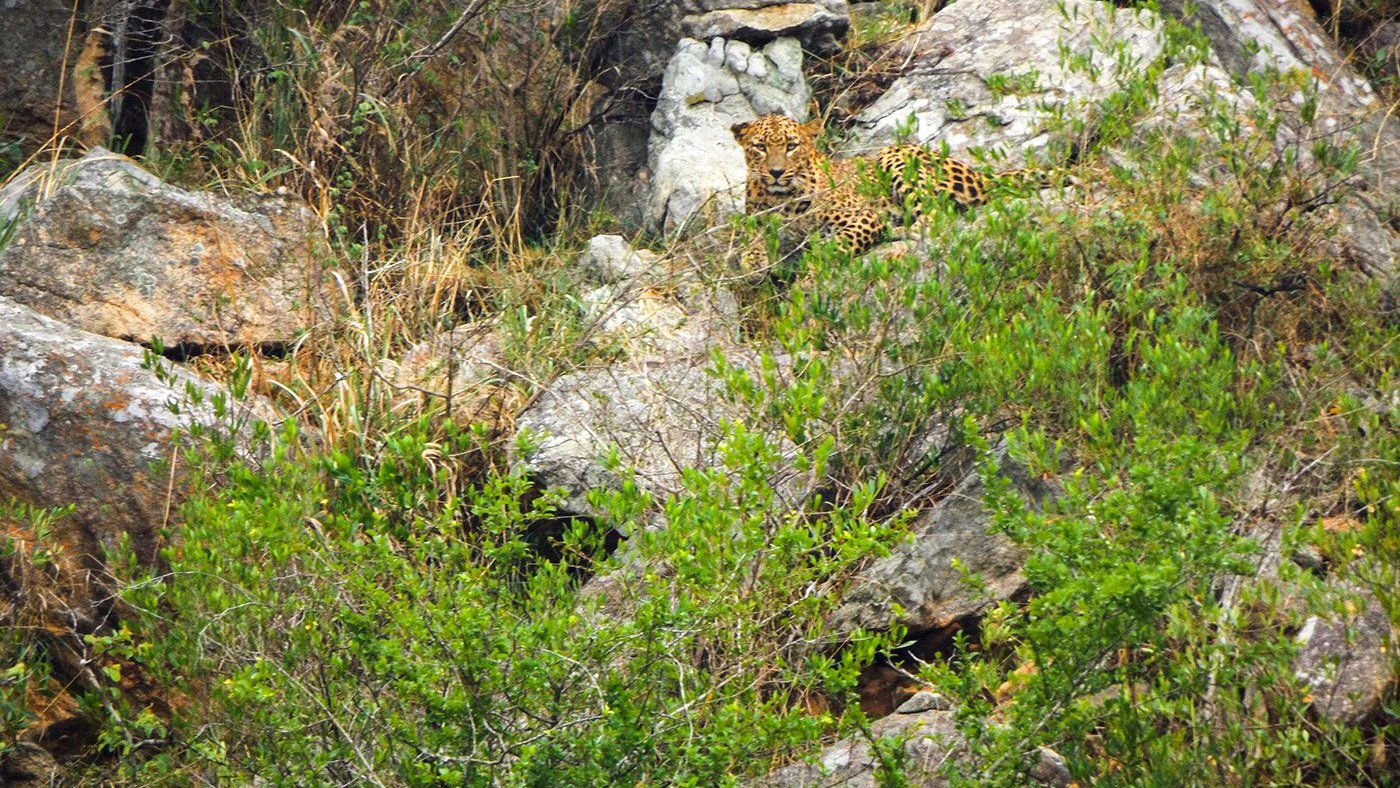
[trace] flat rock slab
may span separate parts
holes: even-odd
[[[849,9],[844,1],[804,2],[770,5],[758,8],[724,8],[683,17],[682,29],[691,39],[708,40],[718,37],[743,41],[750,44],[761,45],[780,37],[793,37],[798,39],[808,51],[824,55],[833,54],[840,49],[839,39],[845,35],[850,25]]]
[[[141,343],[158,337],[168,345],[224,346],[292,342],[327,311],[329,290],[321,268],[325,252],[317,220],[302,203],[278,197],[262,198],[240,206],[220,196],[189,191],[168,185],[127,158],[96,148],[82,159],[55,167],[42,163],[21,174],[0,196],[0,206],[18,222],[0,255],[0,294],[84,331]]]

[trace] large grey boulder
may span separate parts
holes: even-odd
[[[781,38],[758,50],[743,42],[714,38],[709,44],[683,38],[665,71],[660,99],[653,114],[649,152],[650,184],[644,199],[644,217],[649,228],[673,236],[723,224],[727,217],[743,212],[746,164],[742,151],[733,138],[730,126],[769,114],[785,114],[800,119],[806,115],[810,94],[802,73],[802,48],[794,38]]]
[[[1021,571],[1026,554],[1006,536],[989,530],[991,517],[984,507],[984,483],[975,471],[964,478],[947,497],[918,515],[912,525],[913,539],[894,546],[889,555],[879,559],[863,570],[829,620],[830,630],[839,637],[859,629],[879,631],[900,623],[913,634],[936,629],[977,614],[994,602],[1013,598],[1028,590]],[[1002,470],[1015,491],[1034,505],[1043,505],[1058,494],[1058,483],[1036,476],[1003,455]],[[974,594],[968,587],[963,572],[976,573],[982,582],[982,592]]]
[[[211,429],[238,428],[248,417],[271,418],[271,407],[256,399],[243,406],[233,402],[224,389],[178,368],[170,369],[168,383],[144,365],[141,347],[76,329],[0,296],[0,500],[14,499],[32,506],[50,508],[74,505],[73,513],[59,522],[54,537],[65,547],[66,555],[100,575],[101,561],[122,543],[128,544],[136,559],[149,567],[156,562],[164,528],[170,525],[183,487],[169,467],[179,446],[172,437],[194,423]],[[80,626],[95,627],[99,599],[69,599]],[[211,403],[216,396],[228,400],[230,417],[219,419]],[[202,395],[200,404],[187,400],[187,389]],[[169,405],[183,402],[176,414]]]
[[[965,156],[969,148],[997,149],[1005,156],[1005,167],[1021,166],[1025,151],[1048,144],[1044,106],[1058,106],[1075,113],[1111,94],[1120,80],[1158,57],[1163,47],[1158,19],[1150,13],[1122,9],[1096,0],[960,0],[945,8],[900,43],[891,59],[903,63],[902,73],[882,96],[856,116],[850,152],[865,152],[896,142],[901,129],[911,128],[911,142],[947,146],[954,155]],[[1095,70],[1071,67],[1062,56],[1061,47],[1093,64]]]
[[[329,294],[322,269],[324,249],[317,220],[302,203],[280,197],[268,197],[240,206],[215,194],[190,192],[165,183],[127,158],[96,148],[81,160],[52,169],[42,163],[20,175],[0,197],[0,208],[20,218],[0,256],[0,294],[85,331],[141,342],[157,337],[171,345],[179,343],[217,347],[294,341],[326,311]]]
[[[1363,723],[1381,712],[1386,695],[1396,684],[1399,661],[1394,650],[1397,639],[1393,633],[1389,617],[1377,598],[1370,592],[1355,593],[1358,602],[1348,602],[1346,615],[1311,616],[1298,633],[1299,651],[1293,664],[1297,676],[1311,686],[1313,707],[1320,718],[1352,726]]]
[[[724,383],[711,373],[708,348],[696,348],[692,356],[662,360],[640,361],[581,371],[562,377],[549,386],[517,420],[517,428],[533,436],[515,459],[540,486],[563,491],[562,513],[597,517],[603,515],[586,500],[591,489],[619,490],[629,470],[638,488],[660,503],[669,495],[682,493],[684,468],[709,469],[724,465],[719,445],[725,436],[723,422],[745,423],[751,415],[748,409],[726,397]],[[809,477],[782,461],[770,480],[776,493],[775,510],[798,507],[812,485]],[[726,352],[731,365],[756,370],[760,361],[753,354],[735,347]],[[605,459],[615,449],[622,467],[614,470]],[[661,525],[659,512],[647,514],[646,525]]]

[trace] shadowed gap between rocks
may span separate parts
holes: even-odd
[[[110,97],[109,110],[112,120],[112,143],[114,150],[133,157],[145,153],[150,139],[150,116],[155,90],[160,48],[164,41],[164,23],[170,0],[149,0],[122,3],[113,30],[108,30],[109,44],[102,66],[104,81]]]

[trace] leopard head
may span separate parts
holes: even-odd
[[[774,203],[798,198],[811,192],[816,182],[816,166],[819,159],[814,143],[821,127],[819,118],[804,124],[782,115],[768,115],[749,122],[732,125],[731,130],[744,151],[748,169],[748,194],[750,207],[765,207]]]

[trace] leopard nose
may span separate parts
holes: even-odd
[[[784,172],[784,167],[770,167],[769,170],[771,174],[774,178],[781,176]]]

